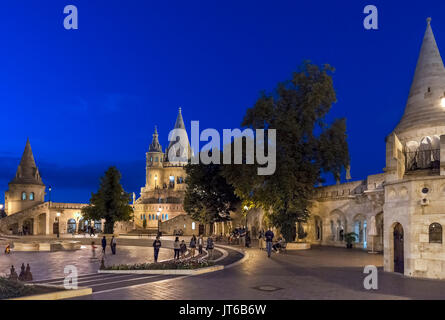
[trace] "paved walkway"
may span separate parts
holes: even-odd
[[[188,300],[251,299],[255,300],[270,299],[278,299],[282,300],[293,299],[445,299],[445,281],[423,280],[407,278],[396,274],[382,272],[382,255],[371,255],[359,250],[349,250],[341,248],[316,247],[311,250],[284,254],[273,254],[272,258],[268,259],[265,252],[257,249],[247,249],[248,256],[247,260],[231,268],[216,272],[197,276],[182,277],[155,282],[101,293],[94,294],[88,299],[181,299]],[[363,286],[363,269],[365,265],[376,265],[379,269],[379,290],[366,290]]]

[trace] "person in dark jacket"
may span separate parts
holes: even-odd
[[[266,244],[267,253],[269,258],[270,258],[272,247],[274,235],[274,234],[271,229],[267,230],[265,234]]]
[[[186,254],[187,248],[184,240],[183,239],[180,245],[181,259],[184,259]]]
[[[158,260],[159,251],[161,247],[161,242],[159,237],[158,235],[153,243],[154,251],[154,258],[156,264]]]
[[[191,254],[192,259],[195,255],[196,244],[197,240],[195,236],[196,235],[193,235],[190,241],[190,245],[189,245],[191,253]]]
[[[213,239],[212,237],[208,237],[207,242],[206,250],[208,251],[208,259],[211,260],[213,259],[213,254],[214,244]]]
[[[103,236],[101,245],[102,245],[103,253],[104,255],[106,251],[107,241],[105,236]]]

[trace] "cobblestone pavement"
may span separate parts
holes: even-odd
[[[268,299],[419,299],[445,299],[445,281],[411,279],[396,274],[382,272],[382,255],[371,255],[358,250],[349,250],[341,248],[315,247],[311,250],[284,254],[273,254],[272,258],[268,259],[265,252],[257,249],[248,249],[248,258],[234,267],[217,272],[196,276],[182,277],[130,287],[94,294],[88,299],[182,299],[186,300],[235,299],[253,299],[257,300]],[[367,265],[376,265],[379,269],[379,290],[365,290],[363,286],[363,268]]]
[[[64,276],[64,268],[68,265],[74,265],[78,270],[79,275],[95,273],[99,269],[100,263],[100,259],[92,260],[92,255],[91,246],[84,246],[84,248],[76,251],[36,252],[14,252],[9,255],[0,254],[0,274],[8,274],[12,264],[19,274],[21,263],[30,264],[32,274],[35,280],[50,279]],[[107,247],[105,257],[105,264],[108,265],[123,263],[132,263],[153,262],[153,247],[129,246],[117,246],[117,255],[112,255],[109,247]],[[171,249],[161,249],[159,255],[159,261],[173,258],[173,253]],[[102,250],[99,245],[95,252],[98,259],[102,257]]]

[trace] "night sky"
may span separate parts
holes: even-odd
[[[13,178],[28,136],[45,185],[53,187],[52,200],[62,202],[88,202],[91,192],[97,190],[99,178],[109,165],[115,165],[122,171],[124,188],[129,192],[139,192],[145,181],[145,154],[151,141],[154,126],[158,125],[161,145],[165,148],[180,106],[189,131],[191,120],[200,120],[200,128],[239,128],[245,110],[253,105],[262,90],[271,91],[279,81],[289,78],[304,59],[319,64],[329,63],[336,68],[334,80],[338,101],[333,107],[330,118],[346,116],[351,157],[351,173],[354,180],[381,172],[385,165],[385,138],[395,127],[403,113],[428,17],[433,17],[432,26],[440,49],[445,52],[445,1],[274,1],[270,0],[240,1],[62,0],[16,0],[0,2],[0,26],[2,42],[0,53],[0,101],[1,109],[0,178],[1,202],[8,182]],[[363,8],[370,3],[379,8],[379,30],[368,31],[363,28]],[[64,6],[75,4],[79,11],[79,30],[66,31],[63,26]]]

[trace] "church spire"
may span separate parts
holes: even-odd
[[[418,129],[428,127],[443,126],[445,122],[445,113],[441,105],[441,100],[445,95],[445,69],[431,26],[431,18],[427,18],[427,26],[419,56],[415,73],[404,114],[395,131],[398,135],[412,129]]]
[[[182,110],[180,106],[174,128],[169,134],[169,140],[170,142],[168,147],[166,150],[166,161],[172,162],[186,162],[190,159],[191,155],[191,150],[189,141],[184,122],[182,115]],[[171,149],[176,156],[176,160],[169,159],[169,154]],[[171,139],[173,134],[177,139]]]
[[[161,152],[162,154],[162,147],[159,142],[158,137],[157,126],[155,126],[155,130],[153,136],[152,142],[150,146],[149,147],[149,152]]]
[[[11,182],[11,184],[26,184],[43,185],[42,179],[41,179],[39,171],[36,165],[30,143],[29,139],[27,139],[26,145],[19,165],[17,171],[15,178]]]
[[[179,107],[178,114],[175,125],[174,129],[185,129],[185,127],[182,115],[182,111],[181,107]]]

